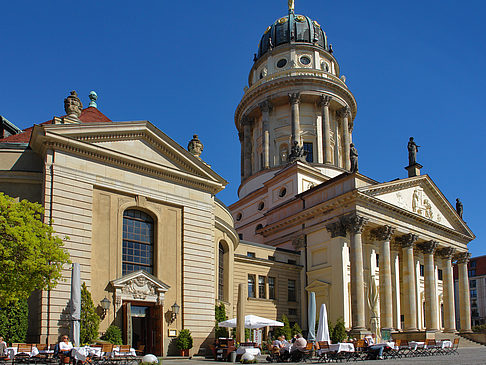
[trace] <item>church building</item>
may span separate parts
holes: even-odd
[[[226,207],[216,196],[228,183],[203,160],[203,144],[195,134],[185,149],[148,121],[114,122],[98,109],[94,91],[86,109],[74,90],[64,101],[65,114],[21,131],[3,117],[0,121],[3,133],[0,142],[0,191],[11,196],[38,202],[45,207],[45,219],[64,240],[72,261],[81,264],[81,280],[87,284],[101,318],[101,333],[114,323],[122,329],[125,344],[146,344],[146,351],[158,355],[175,354],[173,339],[182,328],[190,329],[194,339],[193,354],[207,348],[214,340],[215,305],[224,304],[229,318],[236,317],[239,283],[247,287],[246,313],[278,320],[284,315],[306,329],[309,292],[315,292],[318,307],[326,303],[330,322],[343,318],[346,327],[357,336],[378,328],[404,333],[471,331],[468,276],[468,244],[475,237],[462,218],[462,212],[453,208],[429,175],[421,175],[414,141],[410,139],[408,177],[382,183],[359,173],[357,152],[352,142],[357,103],[346,83],[323,28],[317,21],[295,12],[291,1],[288,14],[279,18],[264,31],[249,74],[248,85],[233,117],[241,144],[241,181],[236,202]],[[33,293],[30,298],[29,341],[54,343],[69,330],[70,267],[64,268],[64,280],[53,290]],[[456,326],[452,264],[458,262],[460,326]]]

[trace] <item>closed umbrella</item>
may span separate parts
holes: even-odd
[[[320,313],[318,330],[317,334],[316,341],[327,341],[330,343],[329,329],[328,327],[327,312],[326,305],[322,304],[320,309]]]
[[[75,346],[80,346],[80,331],[81,309],[81,294],[80,271],[80,263],[73,263],[72,266],[71,292],[71,311],[72,329],[72,333],[71,337]]]
[[[316,311],[316,305],[315,292],[310,292],[310,296],[308,306],[308,341],[313,342],[316,340],[315,333]]]
[[[267,326],[272,327],[281,327],[285,325],[281,322],[265,318],[253,315],[245,315],[245,328],[254,329],[262,328]],[[225,327],[236,328],[236,318],[220,322],[218,324],[219,327]]]

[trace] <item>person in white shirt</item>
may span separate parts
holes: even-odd
[[[73,357],[71,355],[73,346],[71,342],[70,343],[69,338],[67,335],[63,335],[65,336],[62,336],[61,341],[59,344],[59,353],[64,355],[65,357],[69,357],[69,358]]]
[[[6,343],[3,338],[3,337],[0,336],[0,357],[2,357],[6,355],[7,344]]]

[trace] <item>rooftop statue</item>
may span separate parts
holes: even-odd
[[[416,144],[413,137],[410,137],[409,141],[407,146],[409,155],[409,166],[415,165],[417,163],[416,158],[418,150],[418,147],[422,147]]]
[[[188,151],[196,157],[200,159],[200,156],[202,152],[204,147],[201,141],[198,139],[198,135],[194,133],[193,137],[188,144],[188,148],[187,146]]]
[[[77,95],[76,91],[71,91],[69,96],[68,97],[64,99],[64,108],[67,115],[68,116],[77,119],[80,117],[83,107],[82,103]]]
[[[459,198],[456,198],[456,210],[460,217],[463,218],[463,205],[461,201],[460,202]]]
[[[358,153],[356,148],[355,148],[353,143],[351,143],[350,146],[350,161],[351,163],[350,172],[355,173],[353,172],[358,172]]]
[[[305,151],[303,147],[299,146],[299,145],[298,141],[294,141],[292,146],[291,148],[291,152],[288,158],[289,163],[291,163],[295,161],[307,162],[306,159],[307,151]]]

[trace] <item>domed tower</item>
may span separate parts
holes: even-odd
[[[293,6],[289,6],[289,13],[268,26],[261,38],[254,62],[249,74],[248,85],[235,113],[235,123],[238,130],[241,144],[241,183],[238,196],[241,198],[260,188],[280,170],[296,160],[303,161],[322,174],[324,179],[328,179],[350,170],[350,144],[352,140],[353,121],[356,115],[357,107],[355,98],[346,85],[344,76],[340,76],[339,64],[333,55],[325,33],[319,23],[306,16],[294,14]]]

